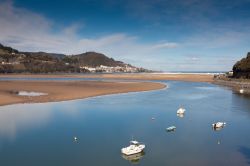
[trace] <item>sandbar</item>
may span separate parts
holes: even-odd
[[[118,73],[114,74],[1,74],[0,77],[17,78],[93,78],[112,79],[116,79],[135,80],[171,80],[180,81],[199,82],[213,82],[213,75],[211,74],[165,74],[157,73],[159,74],[147,73],[135,73],[121,74]]]
[[[20,81],[14,80],[12,81],[0,81],[0,105],[6,105],[20,103],[38,103],[51,102],[71,100],[77,99],[81,99],[90,97],[111,94],[134,92],[145,91],[161,89],[167,86],[164,84],[153,82],[122,82],[116,81],[112,82],[104,81],[32,81]],[[17,95],[21,91],[36,93],[43,93],[48,95],[33,96]]]

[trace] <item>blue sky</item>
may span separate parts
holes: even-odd
[[[250,0],[142,0],[73,0],[0,0],[0,42],[23,51],[43,51],[69,54],[74,54],[89,51],[94,51],[101,52],[110,57],[130,63],[134,65],[156,70],[169,71],[225,71],[230,70],[233,64],[238,60],[245,56],[250,49]]]

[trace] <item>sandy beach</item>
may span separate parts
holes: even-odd
[[[127,74],[4,74],[0,75],[0,79],[1,77],[18,78],[95,78],[112,79],[116,79],[135,80],[172,80],[181,81],[200,82],[213,82],[213,75],[205,74],[161,74],[143,73],[139,73],[131,74],[133,73],[129,73]]]
[[[49,102],[71,100],[76,99],[80,99],[89,97],[110,94],[122,93],[131,92],[146,91],[160,89],[165,87],[164,84],[148,82],[113,82],[91,81],[0,81],[0,105],[5,105],[19,103],[34,103]],[[48,95],[36,96],[19,96],[17,93],[20,91],[35,92],[40,92],[45,93]]]
[[[108,74],[102,75],[103,78],[120,79],[128,79],[145,80],[170,80],[181,81],[198,82],[212,82],[213,80],[213,75],[203,74],[152,74],[148,73],[148,74],[112,74]]]

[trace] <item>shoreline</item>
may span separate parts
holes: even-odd
[[[231,79],[215,79],[213,83],[218,85],[228,87],[233,89],[231,90],[233,90],[238,93],[245,94],[249,95],[250,93],[250,82],[249,80],[241,81],[243,80]],[[241,92],[239,91],[244,90]]]
[[[162,89],[166,87],[166,85],[161,83],[155,82],[149,82],[153,80],[155,81],[166,80],[182,81],[195,82],[204,82],[213,83],[213,75],[199,74],[161,74],[139,73],[133,73],[119,74],[114,74],[0,74],[0,90],[0,106],[21,103],[37,103],[54,102],[88,98],[92,97],[113,94],[148,91]],[[48,94],[47,95],[37,96],[20,96],[16,94],[20,91],[35,92]],[[73,80],[76,79],[86,78],[101,79],[106,79],[105,81],[101,80]],[[59,78],[64,78],[70,80],[55,80]],[[4,80],[4,78],[13,78],[13,80]],[[52,79],[47,81],[46,78]],[[18,80],[19,78],[24,79],[22,80]]]
[[[165,88],[166,86],[165,84],[153,82],[110,82],[104,81],[106,82],[96,81],[0,81],[0,106],[15,104],[24,103],[38,103],[55,102],[72,100],[79,99],[83,99],[91,97],[114,94],[134,92],[138,92],[156,90]],[[48,95],[32,96],[21,96],[17,93],[21,91],[34,92],[42,93],[46,93]]]

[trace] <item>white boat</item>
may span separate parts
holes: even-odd
[[[244,93],[244,89],[240,89],[239,91],[242,95]]]
[[[127,147],[121,149],[121,153],[127,155],[131,155],[143,152],[144,148],[145,150],[145,145],[138,142],[139,141],[132,140],[131,142],[130,140],[130,145]]]
[[[177,130],[176,129],[176,127],[175,126],[171,126],[165,129],[169,132]]]
[[[217,123],[213,123],[212,126],[214,129],[221,128],[222,128],[227,124],[224,122],[215,122]]]
[[[186,110],[182,107],[181,107],[177,110],[177,114],[184,114]]]

